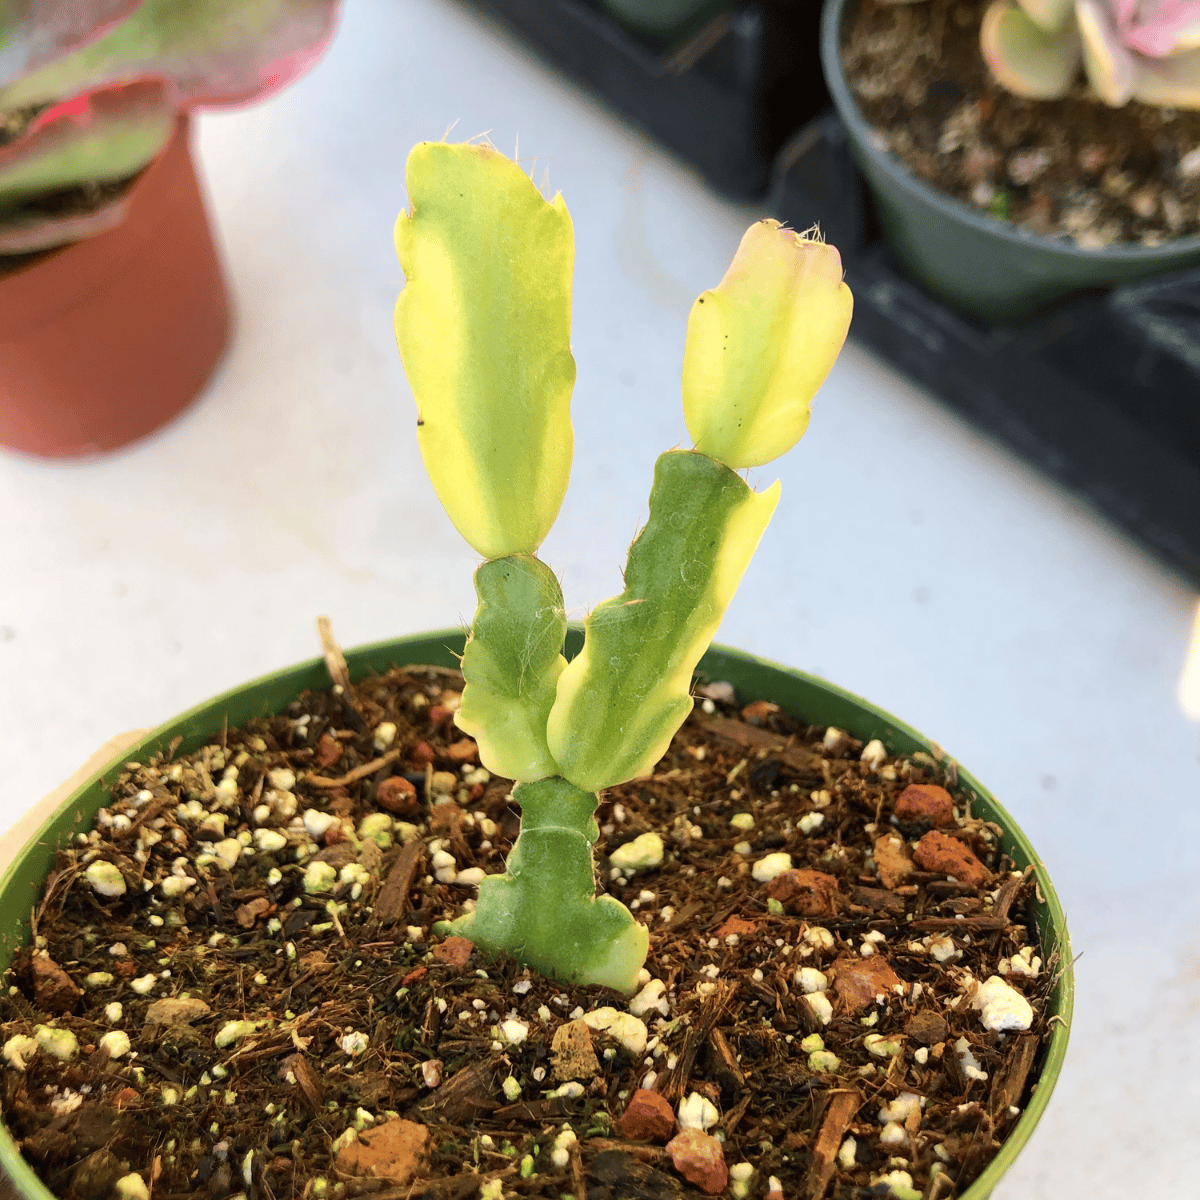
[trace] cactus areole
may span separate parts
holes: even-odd
[[[406,169],[410,208],[396,224],[396,247],[407,281],[396,307],[397,342],[418,410],[417,435],[431,481],[454,525],[486,561],[475,574],[478,607],[461,663],[466,685],[456,723],[477,741],[484,766],[514,780],[524,822],[504,873],[483,879],[475,911],[456,921],[457,931],[487,950],[505,951],[549,976],[633,993],[647,949],[647,932],[617,900],[596,894],[592,852],[598,791],[650,773],[692,707],[690,683],[775,508],[780,484],[756,493],[737,470],[767,463],[791,449],[807,427],[810,402],[844,344],[853,305],[836,249],[765,219],[750,227],[720,285],[698,297],[689,320],[682,381],[684,412],[696,449],[664,453],[656,466],[646,525],[630,547],[623,593],[597,606],[586,620],[584,649],[568,665],[562,653],[567,621],[556,575],[535,555],[561,508],[574,448],[569,407],[576,367],[569,347],[574,230],[561,194],[547,201],[518,165],[487,145],[425,142],[412,149]]]

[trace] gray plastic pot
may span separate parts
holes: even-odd
[[[80,830],[88,827],[109,796],[102,780],[113,777],[127,760],[141,761],[181,737],[178,754],[192,752],[225,727],[239,726],[253,717],[281,712],[302,690],[328,688],[329,677],[323,660],[312,660],[259,679],[217,697],[163,725],[121,753],[63,801],[0,878],[0,976],[6,971],[16,950],[28,941],[30,915],[39,898],[56,850],[67,845]],[[1025,1144],[1046,1107],[1064,1060],[1072,1013],[1074,988],[1072,958],[1063,911],[1040,859],[1011,817],[969,773],[959,770],[960,785],[972,796],[972,812],[1004,828],[1003,847],[1019,867],[1034,866],[1040,891],[1035,914],[1045,961],[1058,963],[1059,974],[1052,994],[1053,1032],[1031,1097],[996,1158],[959,1200],[985,1200]],[[911,728],[850,693],[807,674],[723,647],[713,646],[700,663],[699,671],[711,679],[729,680],[745,699],[768,699],[810,723],[835,725],[864,740],[879,738],[892,753],[942,755],[941,751]],[[412,662],[456,668],[465,643],[462,629],[440,631],[363,646],[346,654],[352,680]],[[0,1197],[55,1200],[22,1156],[5,1128],[0,1125]],[[583,643],[580,629],[568,632],[566,654],[571,658]]]
[[[850,148],[875,201],[888,242],[911,276],[954,307],[997,325],[1017,322],[1050,302],[1085,288],[1114,287],[1200,264],[1200,236],[1180,238],[1156,247],[1124,245],[1089,251],[1065,241],[1040,236],[1015,225],[990,218],[916,178],[877,145],[877,136],[866,122],[848,86],[841,60],[842,35],[857,9],[858,0],[825,0],[821,25],[821,58],[828,89],[845,127]]]
[[[713,0],[601,0],[603,8],[628,27],[664,35],[673,33],[708,9],[716,10],[717,6]]]

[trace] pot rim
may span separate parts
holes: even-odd
[[[1063,239],[1047,237],[1010,222],[1003,222],[987,216],[916,177],[889,154],[876,148],[875,131],[866,120],[848,86],[840,55],[842,28],[855,10],[858,0],[824,0],[820,28],[820,54],[827,87],[840,117],[852,131],[858,147],[894,184],[916,199],[980,233],[1019,246],[1088,262],[1102,261],[1151,263],[1162,261],[1166,270],[1172,267],[1177,259],[1200,251],[1200,233],[1170,240],[1154,247],[1122,243],[1096,250],[1084,248]]]
[[[968,771],[958,768],[959,785],[991,809],[1005,829],[1006,841],[1035,866],[1048,924],[1038,932],[1043,942],[1051,942],[1060,959],[1054,997],[1053,1027],[1033,1095],[991,1162],[959,1200],[985,1200],[1025,1145],[1044,1112],[1064,1062],[1072,1018],[1074,990],[1072,955],[1064,912],[1042,861],[1015,820]],[[19,885],[25,862],[35,856],[50,857],[63,838],[54,836],[54,826],[85,811],[80,804],[108,773],[149,751],[160,750],[176,735],[185,738],[177,753],[187,753],[222,727],[207,718],[240,702],[244,711],[233,723],[239,724],[253,715],[245,707],[246,699],[264,688],[286,689],[292,698],[305,688],[330,686],[324,658],[313,658],[231,688],[152,730],[105,765],[66,797],[23,847],[0,878],[0,897]],[[696,670],[711,677],[715,671],[741,688],[737,678],[770,673],[775,688],[822,693],[838,717],[852,710],[860,719],[854,736],[878,737],[910,746],[944,760],[947,754],[908,725],[853,693],[808,673],[714,642]],[[345,652],[352,679],[408,662],[442,659],[442,665],[456,664],[466,638],[462,627],[380,640]],[[17,1196],[30,1200],[58,1200],[24,1159],[6,1127],[0,1121],[0,1189],[8,1176]],[[11,952],[28,937],[27,920],[18,914],[28,910],[18,904],[3,909],[15,914],[16,936],[11,942],[6,929],[0,929],[0,952],[6,970]],[[582,643],[582,626],[569,628],[566,648],[572,656]],[[279,705],[254,705],[255,712],[279,711]],[[36,887],[39,894],[46,871],[38,871]]]

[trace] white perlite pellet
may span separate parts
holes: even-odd
[[[507,1044],[513,1046],[519,1045],[527,1039],[529,1032],[529,1025],[524,1021],[517,1019],[509,1019],[502,1022],[499,1027],[500,1033]]]
[[[97,894],[109,898],[124,895],[127,889],[123,875],[114,864],[98,860],[91,863],[84,872],[85,879]]]
[[[99,1050],[107,1054],[110,1059],[116,1059],[122,1057],[130,1051],[131,1045],[130,1039],[124,1031],[114,1030],[106,1033],[99,1039],[98,1046]]]
[[[819,992],[824,993],[829,985],[828,977],[821,971],[811,967],[801,967],[795,972],[794,982],[804,994],[811,994]]]
[[[118,1200],[150,1200],[150,1191],[139,1173],[130,1173],[117,1180],[114,1186],[114,1193]]]
[[[694,1091],[680,1101],[677,1110],[677,1118],[680,1129],[695,1129],[706,1131],[719,1120],[719,1113],[714,1104],[700,1093]]]
[[[832,1004],[823,990],[814,992],[806,996],[806,1001],[815,1017],[819,1020],[822,1025],[827,1025],[831,1022],[833,1015]]]
[[[366,1035],[358,1031],[350,1031],[337,1039],[337,1044],[342,1051],[351,1057],[355,1057],[365,1052],[369,1044],[369,1040]]]
[[[609,857],[611,866],[626,873],[650,869],[661,865],[664,855],[664,846],[661,838],[657,833],[647,832],[614,850]]]
[[[34,1035],[38,1049],[60,1061],[71,1061],[78,1053],[79,1047],[77,1037],[71,1030],[50,1027],[45,1025],[36,1025]]]
[[[997,975],[992,975],[982,984],[975,984],[971,996],[972,1006],[980,1012],[980,1019],[985,1028],[992,1032],[1009,1031],[1024,1031],[1029,1029],[1033,1020],[1033,1009],[1023,995]]]
[[[28,1060],[38,1053],[40,1047],[36,1039],[27,1035],[16,1034],[5,1041],[1,1052],[5,1061],[16,1070],[25,1071]]]
[[[762,883],[770,882],[784,872],[792,868],[792,859],[790,854],[783,852],[776,852],[765,856],[754,864],[752,870],[752,876],[755,881]]]
[[[877,1120],[882,1124],[897,1122],[904,1123],[908,1118],[913,1109],[919,1109],[923,1101],[921,1096],[912,1092],[903,1092],[898,1096],[878,1111]]]
[[[860,760],[873,770],[877,770],[887,760],[887,752],[881,741],[872,738],[865,746],[860,756]]]
[[[669,1013],[669,1003],[666,996],[666,985],[662,980],[651,979],[645,985],[629,1002],[629,1010],[636,1017],[641,1018],[650,1012],[657,1012],[665,1018]]]
[[[606,1032],[621,1044],[628,1054],[634,1058],[640,1058],[645,1052],[648,1036],[646,1025],[639,1018],[628,1013],[623,1013],[611,1007],[604,1007],[580,1015],[590,1029],[600,1032]]]

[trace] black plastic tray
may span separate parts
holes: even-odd
[[[998,328],[955,312],[906,277],[880,235],[873,208],[847,147],[843,126],[834,111],[816,118],[781,151],[771,192],[772,215],[801,230],[818,221],[826,240],[839,248],[855,301],[851,337],[871,348],[980,427],[1092,503],[1191,580],[1200,581],[1200,269],[1177,272],[1152,281],[1077,297],[1017,327]]]
[[[775,158],[789,137],[830,103],[819,64],[818,35],[821,0],[769,0],[716,3],[674,36],[661,37],[629,30],[599,8],[598,0],[463,0],[471,7],[494,16],[521,35],[541,56],[698,168],[713,189],[739,200],[759,198],[767,191]]]

